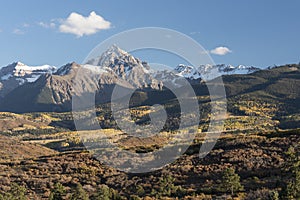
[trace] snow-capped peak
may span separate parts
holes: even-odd
[[[217,74],[215,75],[220,75],[239,74],[246,74],[254,72],[260,69],[252,66],[237,65],[239,66],[228,65],[222,64],[215,65],[211,65],[207,64],[208,65],[202,65],[198,67],[190,66],[182,64],[180,64],[174,69],[177,73],[176,75],[190,79],[195,80],[201,78],[201,76],[204,76],[214,71],[212,70],[217,70]],[[216,76],[211,76],[214,77]]]
[[[113,44],[106,52],[108,54],[115,54],[116,56],[129,55],[129,53],[128,53],[117,46],[118,45]]]
[[[29,66],[21,62],[15,62],[13,63],[8,65],[4,67],[0,68],[0,82],[1,88],[0,93],[0,97],[3,97],[14,89],[26,83],[28,83],[35,82],[41,75],[46,74],[50,74],[56,71],[56,67],[48,65],[34,66]]]
[[[118,76],[123,77],[127,77],[131,74],[133,69],[137,70],[141,70],[144,73],[149,73],[149,67],[147,63],[146,62],[142,62],[140,59],[136,58],[127,52],[123,50],[116,45],[113,45],[110,47],[103,53],[98,57],[92,59],[87,62],[86,64],[97,66],[104,68],[109,68],[113,70]]]
[[[116,59],[126,58],[130,58],[130,60],[134,60],[134,57],[125,51],[120,48],[116,45],[113,45],[110,47],[103,53],[98,57],[94,58],[86,63],[87,64],[104,67],[107,67],[114,63]]]
[[[24,64],[20,62],[17,62],[12,64],[13,71],[13,75],[15,76],[22,77],[26,75],[32,74],[41,75],[39,74],[51,73],[55,72],[56,68],[56,67],[48,65],[34,66],[29,66]],[[35,81],[35,80],[31,78],[31,79],[27,81],[31,82]],[[37,77],[36,75],[35,77]]]
[[[20,62],[16,62],[15,65],[15,69],[17,70],[32,71],[43,71],[52,72],[56,70],[56,68],[57,67],[48,65],[34,66],[28,66]]]
[[[12,78],[13,78],[19,81],[19,85],[21,85],[27,82],[33,82],[39,78],[41,74],[51,73],[55,72],[56,68],[56,67],[48,65],[34,66],[29,66],[21,62],[15,62],[13,63],[0,69],[0,81],[6,81]]]
[[[180,64],[176,67],[175,67],[174,71],[179,73],[176,73],[176,75],[187,78],[194,79],[199,79],[201,76],[200,72],[198,71],[197,70],[195,67],[182,64]]]

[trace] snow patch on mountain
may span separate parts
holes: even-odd
[[[121,49],[117,46],[116,45],[112,45],[104,52],[98,57],[96,57],[88,61],[86,64],[88,64],[96,66],[108,66],[112,63],[114,63],[115,59],[120,58],[128,58],[130,57],[133,61],[134,59],[134,57],[125,51]],[[125,62],[120,61],[120,64],[124,64]]]
[[[98,57],[96,57],[88,61],[86,64],[102,67],[102,68],[107,67],[111,68],[118,76],[123,77],[129,77],[132,72],[133,68],[140,68],[143,72],[144,73],[149,74],[149,70],[150,68],[146,62],[143,62],[139,59],[133,56],[127,52],[115,45],[113,45],[110,47],[103,53]]]
[[[211,77],[215,77],[221,75],[242,74],[247,74],[260,70],[259,68],[251,66],[237,65],[239,66],[227,65],[223,64],[213,65],[201,65],[198,67],[190,66],[182,64],[179,64],[174,70],[177,72],[176,75],[190,79],[195,80],[201,78],[210,76]]]
[[[24,64],[20,62],[15,62],[11,64],[4,67],[0,68],[0,82],[1,88],[0,93],[0,97],[4,96],[16,88],[26,83],[31,83],[36,81],[41,75],[46,74],[50,74],[56,71],[56,67],[48,65],[34,66],[29,66]]]
[[[44,72],[51,72],[55,71],[56,67],[48,65],[34,66],[28,66],[20,62],[17,62],[15,65],[15,72],[18,72],[27,71],[28,73],[37,71]]]
[[[55,72],[56,68],[56,67],[48,65],[34,66],[29,66],[24,64],[20,62],[16,62],[0,69],[0,79],[3,81],[7,81],[10,79],[14,78],[20,82],[19,84],[21,85],[27,82],[33,82],[37,80],[42,74],[51,73]]]
[[[200,70],[199,72],[195,67],[191,66],[183,65],[184,64],[179,64],[174,70],[179,73],[176,73],[176,75],[179,75],[177,76],[193,79],[197,79],[201,78]]]

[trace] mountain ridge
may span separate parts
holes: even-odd
[[[162,95],[165,89],[163,81],[168,81],[177,88],[182,87],[182,82],[183,78],[187,79],[196,89],[201,87],[199,95],[207,95],[205,88],[205,84],[202,80],[201,76],[206,73],[210,73],[212,69],[217,69],[223,77],[226,90],[228,96],[238,95],[249,92],[250,88],[260,90],[267,83],[271,87],[265,87],[265,91],[273,87],[275,78],[278,74],[290,71],[296,74],[299,70],[296,65],[291,67],[283,67],[284,69],[281,73],[279,68],[271,68],[263,70],[255,67],[239,66],[235,67],[230,65],[208,65],[196,67],[179,64],[173,71],[160,71],[152,72],[151,67],[145,62],[133,56],[116,46],[112,46],[100,56],[93,60],[82,65],[72,62],[65,65],[50,73],[42,71],[39,77],[34,81],[25,83],[16,87],[3,96],[0,105],[0,110],[16,112],[51,111],[69,111],[71,108],[71,102],[73,94],[80,95],[80,92],[92,94],[96,92],[97,103],[109,102],[114,87],[117,83],[126,90],[138,89],[142,92],[163,91],[158,93]],[[74,89],[74,80],[79,77],[82,85]],[[283,82],[289,86],[289,82],[284,79]],[[2,83],[0,81],[0,88]]]
[[[16,88],[23,84],[28,83],[35,82],[41,75],[49,73],[50,74],[55,72],[57,67],[48,65],[34,66],[30,66],[26,65],[21,62],[15,62],[13,63],[8,65],[2,68],[0,68],[0,98],[2,98],[7,94]]]

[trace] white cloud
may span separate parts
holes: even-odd
[[[71,13],[67,19],[63,20],[62,21],[60,26],[59,27],[60,32],[74,34],[78,37],[82,37],[84,35],[89,35],[94,34],[99,31],[111,28],[111,23],[99,15],[97,15],[93,10],[88,17],[85,17],[77,13],[73,12]]]
[[[212,54],[219,55],[225,55],[232,52],[233,51],[228,48],[223,46],[219,46],[221,47],[217,47],[209,52]]]
[[[55,28],[56,26],[57,25],[53,22],[47,23],[43,22],[39,22],[38,25],[44,28]]]
[[[21,35],[26,33],[20,29],[17,28],[13,30],[13,33],[16,34]]]

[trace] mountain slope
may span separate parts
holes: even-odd
[[[251,109],[251,105],[244,105],[248,102],[256,102],[258,109],[254,112],[259,113],[259,107],[265,108],[269,106],[272,113],[267,114],[271,117],[282,118],[282,116],[297,115],[300,111],[298,103],[300,99],[300,93],[298,89],[300,85],[300,78],[299,65],[287,65],[263,70],[253,67],[240,66],[234,67],[230,65],[219,65],[213,66],[209,65],[196,67],[181,65],[177,66],[174,71],[159,71],[153,72],[148,64],[134,57],[116,46],[112,46],[103,54],[84,65],[73,63],[66,64],[53,73],[48,73],[49,67],[34,68],[40,70],[33,70],[29,67],[30,70],[20,64],[22,70],[10,70],[19,68],[15,65],[1,69],[3,75],[7,72],[12,71],[26,79],[30,75],[42,74],[36,81],[32,82],[30,80],[14,89],[4,96],[0,103],[0,110],[18,112],[47,111],[67,111],[71,109],[71,101],[72,95],[88,95],[96,92],[95,102],[98,103],[110,102],[112,91],[117,83],[126,90],[139,89],[133,100],[133,105],[141,105],[142,102],[149,104],[163,100],[162,102],[173,101],[174,97],[171,91],[166,89],[162,81],[170,81],[178,90],[185,91],[181,81],[185,78],[191,83],[197,95],[208,102],[209,94],[205,82],[201,81],[201,76],[216,69],[223,75],[223,79],[228,101],[229,112],[237,114],[242,114],[249,113]],[[76,77],[79,78],[79,85],[74,89],[74,81]],[[4,81],[0,84],[0,88],[6,87]]]
[[[89,64],[83,65],[72,63],[65,65],[52,74],[45,74],[34,82],[25,84],[18,87],[6,95],[0,105],[0,109],[4,111],[22,112],[43,111],[65,111],[71,109],[71,101],[72,95],[79,95],[79,96],[92,94],[96,92],[96,97],[95,102],[100,103],[106,102],[111,99],[111,95],[115,85],[117,84],[127,90],[132,88],[152,90],[153,89],[158,90],[162,88],[162,86],[160,82],[151,76],[147,69],[148,68],[147,64],[132,56],[117,47],[114,46],[104,52],[96,64],[104,64],[107,66],[97,66]],[[81,83],[75,87],[76,83]],[[75,83],[75,79],[79,80]],[[113,53],[110,52],[114,49]],[[116,54],[121,56],[116,56]]]
[[[102,73],[99,77],[99,74],[93,74],[89,70],[78,64],[74,63],[69,64],[65,65],[62,69],[51,75],[47,74],[42,76],[36,81],[32,83],[28,83],[21,86],[17,88],[4,97],[4,101],[0,104],[1,110],[6,111],[21,112],[44,111],[65,111],[71,109],[71,99],[74,92],[74,85],[73,80],[75,79],[78,69],[83,68],[80,72],[85,75],[80,77],[80,88],[77,87],[77,92],[83,91],[87,93],[97,91],[101,85],[102,90],[106,90],[107,85],[112,84],[117,81],[117,77],[112,75],[111,73]],[[127,83],[123,84],[126,85]]]
[[[16,62],[0,69],[0,98],[2,98],[11,91],[16,88],[23,84],[28,83],[35,82],[41,75],[46,74],[50,74],[56,71],[56,67],[48,65],[36,66],[28,66],[20,62]]]
[[[299,89],[300,85],[300,65],[287,65],[264,70],[260,70],[250,74],[242,74],[224,75],[223,80],[227,98],[228,121],[225,122],[225,127],[229,130],[243,130],[259,128],[265,129],[284,128],[300,128],[300,93]],[[163,91],[141,92],[134,96],[133,101],[133,105],[139,106],[144,104],[149,105],[162,103],[166,104],[174,110],[179,107],[175,97],[168,89]],[[208,90],[206,84],[210,84],[209,80],[207,83],[202,82],[192,85],[199,100],[200,111],[203,122],[209,120],[210,104],[210,99]],[[184,92],[186,87],[182,87],[177,90]]]
[[[14,161],[27,159],[34,158],[42,156],[45,156],[54,155],[58,153],[53,150],[37,144],[32,144],[23,142],[13,138],[0,135],[0,143],[1,147],[0,152],[0,161],[1,163],[6,162],[12,162]]]

